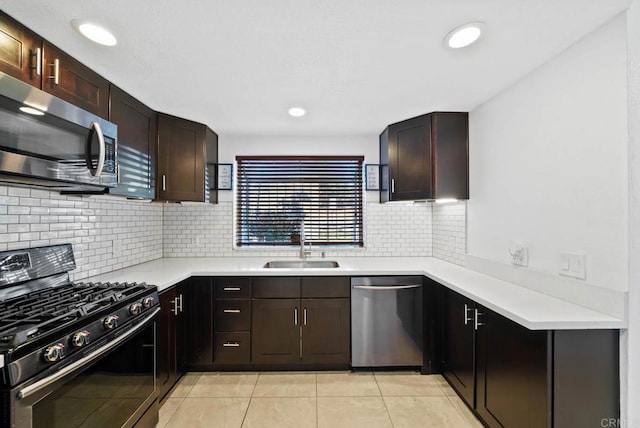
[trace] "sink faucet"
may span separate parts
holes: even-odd
[[[300,226],[300,259],[305,260],[307,256],[311,256],[311,252],[310,248],[311,244],[309,242],[309,249],[305,249],[305,240],[306,242],[305,233],[305,229],[304,220],[302,220]]]

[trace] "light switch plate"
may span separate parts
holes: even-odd
[[[559,274],[565,276],[585,280],[586,278],[586,254],[580,253],[561,253],[561,257]]]

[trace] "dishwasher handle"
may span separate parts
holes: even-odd
[[[353,287],[354,289],[373,290],[381,290],[379,291],[388,290],[392,290],[409,289],[422,287],[422,284],[412,284],[408,285],[404,285],[384,286],[380,286],[358,285],[354,285]]]

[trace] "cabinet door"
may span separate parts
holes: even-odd
[[[106,119],[108,115],[109,93],[109,82],[82,64],[54,46],[44,42],[43,74],[42,89],[47,92]]]
[[[302,313],[299,299],[257,299],[252,301],[252,328],[251,332],[252,348],[252,361],[257,364],[280,364],[299,363],[301,356],[301,331]]]
[[[176,294],[175,287],[160,294],[160,304],[161,310],[158,325],[158,330],[157,371],[159,394],[161,400],[169,391],[172,387],[175,381],[175,364],[176,359],[175,348],[175,302]]]
[[[432,115],[433,156],[434,160],[433,165],[434,170],[433,177],[433,198],[469,199],[468,168],[468,113],[462,112],[439,112]]]
[[[197,123],[160,113],[158,121],[158,140],[157,193],[159,199],[178,201],[194,201],[205,202],[204,183],[204,146],[205,126]]]
[[[188,288],[188,300],[185,301],[185,310],[187,311],[188,325],[188,355],[187,359],[189,365],[204,365],[213,363],[213,280],[209,278],[200,278],[196,277],[191,279]]]
[[[4,72],[12,76],[28,83],[36,87],[40,88],[42,79],[42,39],[2,12],[0,12],[0,71]],[[36,65],[40,65],[39,70]]]
[[[432,184],[431,179],[432,175],[431,158],[431,124],[430,115],[425,115],[406,120],[389,126],[388,133],[388,141],[389,151],[388,155],[389,165],[389,177],[390,201],[422,199],[428,199],[432,197]]]
[[[155,149],[157,125],[157,114],[151,109],[117,87],[110,85],[110,109],[109,120],[118,126],[117,156],[118,160],[118,184],[116,188],[110,189],[110,193],[124,196],[140,198],[155,198]]]
[[[188,290],[188,286],[183,283],[176,287],[176,300],[178,309],[175,318],[175,380],[178,380],[186,370],[186,366],[188,359],[188,347],[189,343],[188,339],[189,315],[195,312],[193,302],[194,301],[189,299]]]
[[[549,422],[550,409],[548,392],[547,335],[547,331],[531,331],[485,308],[479,307],[480,319],[483,324],[477,331],[477,401],[476,408],[479,414],[490,427],[511,428],[534,428],[551,426]]]
[[[444,296],[443,321],[443,374],[469,406],[474,407],[475,387],[474,379],[475,374],[474,365],[475,361],[474,357],[475,347],[474,314],[473,303],[464,297],[454,292],[445,291]]]
[[[350,304],[348,298],[337,298],[333,299],[301,299],[302,315],[302,359],[303,363],[330,364],[341,364],[348,365],[350,360]]]

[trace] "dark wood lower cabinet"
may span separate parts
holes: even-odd
[[[350,307],[349,298],[335,298],[331,299],[301,299],[302,312],[302,361],[306,363],[319,364],[348,364],[350,360]]]
[[[187,335],[188,339],[187,365],[189,370],[198,370],[210,365],[213,360],[212,344],[213,336],[213,287],[214,289],[213,279],[206,277],[194,277],[189,280],[189,284],[184,291],[185,296],[184,308],[186,312],[188,329]]]
[[[182,375],[186,369],[188,347],[187,340],[187,326],[184,308],[185,283],[180,283],[174,287],[160,293],[160,316],[158,324],[157,345],[157,380],[159,391],[159,400],[163,399]]]
[[[511,427],[526,428],[547,427],[550,408],[548,385],[549,361],[547,354],[548,331],[531,331],[489,310],[479,308],[482,326],[478,326],[476,357],[477,355],[477,381],[476,410],[482,418],[490,427]]]
[[[298,363],[301,358],[301,338],[300,333],[302,312],[299,299],[253,299],[252,304],[253,319],[252,324],[252,362],[256,364],[291,364]]]
[[[489,428],[578,428],[601,425],[602,420],[619,419],[619,330],[530,330],[450,290],[444,292],[442,364],[444,376],[469,407],[473,409]]]
[[[443,302],[443,344],[442,348],[443,358],[442,367],[444,375],[462,398],[472,406],[474,405],[475,387],[475,332],[472,325],[473,321],[473,302],[457,293],[445,292]]]

